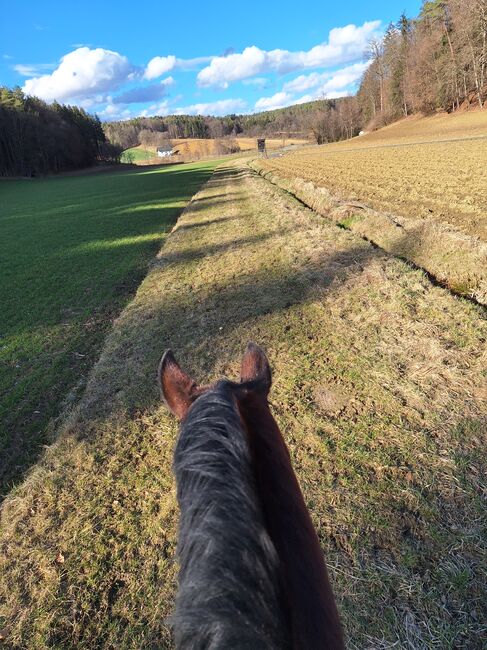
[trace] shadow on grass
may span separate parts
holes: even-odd
[[[221,353],[216,346],[204,345],[215,337],[215,333],[224,330],[226,334],[265,315],[286,311],[289,307],[316,299],[316,295],[339,290],[342,284],[361,274],[370,261],[384,254],[369,246],[360,245],[351,250],[335,253],[296,268],[276,267],[249,274],[242,269],[227,284],[214,286],[210,291],[162,291],[141,309],[126,313],[123,322],[123,339],[118,347],[105,356],[104,363],[108,370],[111,381],[100,382],[85,406],[85,416],[107,417],[112,408],[133,411],[148,410],[159,404],[159,397],[155,379],[155,371],[164,347],[171,347],[181,358],[185,366],[203,381],[207,375],[211,375]],[[163,252],[152,273],[164,272],[166,266],[220,255],[229,250],[245,249],[275,236],[276,232],[252,236],[238,240],[174,254]],[[204,367],[193,367],[192,350],[206,348]],[[116,394],[115,401],[110,400]]]

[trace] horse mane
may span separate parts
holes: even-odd
[[[292,647],[298,649],[342,650],[344,646],[342,630],[320,543],[291,464],[289,452],[281,433],[269,409],[266,392],[249,389],[252,383],[242,384],[238,393],[238,408],[246,429],[252,458],[252,464],[259,498],[267,530],[280,559],[281,582],[291,625]]]
[[[180,567],[179,588],[172,620],[177,648],[184,650],[246,649],[253,650],[284,650],[290,647],[290,634],[281,597],[279,558],[267,531],[257,493],[248,442],[236,404],[231,382],[222,381],[195,400],[182,424],[174,456],[174,468],[177,484],[177,494],[181,512],[178,549]]]

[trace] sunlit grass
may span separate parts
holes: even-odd
[[[155,152],[145,149],[138,147],[134,147],[124,150],[121,156],[121,161],[125,163],[136,162],[141,162],[155,158],[156,156]]]

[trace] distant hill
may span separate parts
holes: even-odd
[[[243,136],[253,137],[257,136],[306,138],[311,135],[319,142],[337,140],[356,135],[360,129],[361,121],[355,98],[348,97],[344,98],[320,100],[294,105],[288,107],[246,115],[231,114],[223,117],[182,115],[142,117],[122,121],[102,123],[108,141],[125,149],[141,144],[145,146],[157,146],[164,140],[195,138],[201,139]],[[333,127],[325,136],[324,122]]]

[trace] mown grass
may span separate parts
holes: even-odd
[[[237,377],[243,347],[250,338],[265,346],[274,369],[271,405],[283,433],[325,551],[351,649],[482,649],[486,630],[485,521],[482,499],[485,492],[486,360],[487,323],[484,310],[431,285],[426,276],[312,212],[263,179],[252,174],[240,161],[220,169],[187,209],[134,298],[115,323],[81,401],[67,419],[57,443],[48,450],[31,475],[3,504],[0,545],[0,628],[9,648],[171,648],[169,620],[175,591],[177,510],[171,465],[177,423],[160,403],[154,374],[162,351],[171,346],[184,366],[201,383],[223,376]]]
[[[215,162],[145,171],[134,171],[28,181],[3,181],[0,186],[1,203],[0,224],[0,270],[2,281],[0,290],[0,492],[8,490],[11,485],[36,458],[41,447],[48,441],[46,430],[49,420],[57,414],[63,399],[74,399],[73,389],[82,385],[87,372],[97,358],[104,335],[147,271],[147,266],[187,201],[212,172]]]

